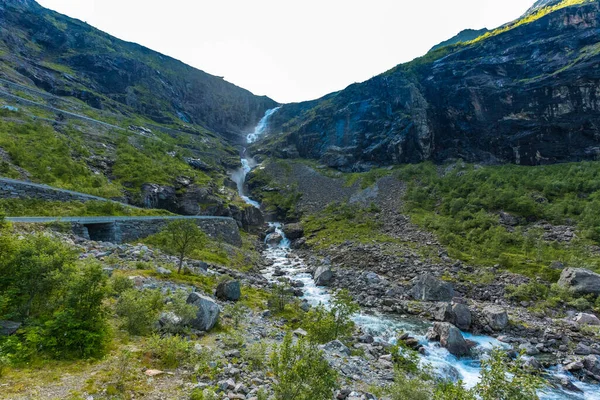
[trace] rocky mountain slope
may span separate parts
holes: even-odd
[[[598,99],[600,71],[597,67],[600,57],[599,5],[597,1],[568,0],[560,2],[539,3],[520,19],[469,42],[443,47],[409,63],[400,65],[385,73],[314,101],[285,105],[273,118],[270,138],[262,144],[263,152],[277,156],[315,158],[327,165],[345,170],[363,170],[375,165],[386,165],[427,160],[440,161],[459,158],[470,161],[494,163],[507,162],[530,165],[596,158],[599,152],[597,120],[600,116]]]
[[[56,95],[74,97],[97,109],[107,109],[124,114],[136,113],[158,123],[199,125],[227,136],[234,136],[251,127],[261,118],[266,110],[275,106],[275,102],[267,97],[255,96],[248,91],[227,82],[220,77],[213,76],[142,46],[117,39],[94,28],[87,24],[43,8],[33,1],[17,0],[6,0],[0,6],[0,42],[2,62],[2,77],[19,83],[30,84]]]

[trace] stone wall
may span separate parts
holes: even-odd
[[[53,201],[79,201],[84,202],[92,200],[103,201],[112,201],[107,199],[99,197],[76,192],[33,183],[4,178],[0,178],[0,198],[10,198],[21,199],[32,198]]]
[[[132,242],[159,232],[170,222],[174,219],[173,217],[161,218],[117,218],[112,220],[108,216],[105,221],[90,222],[82,218],[81,221],[70,221],[65,218],[63,222],[72,222],[73,232],[77,235],[87,239],[117,243],[128,242]],[[242,245],[241,237],[238,225],[235,220],[228,218],[216,217],[212,218],[202,217],[181,217],[184,218],[194,220],[200,228],[203,231],[210,237],[238,247]]]

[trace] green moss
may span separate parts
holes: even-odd
[[[114,202],[94,201],[83,202],[75,201],[66,202],[56,201],[49,201],[38,199],[0,199],[0,210],[4,210],[6,215],[14,217],[23,216],[41,216],[57,217],[80,216],[153,216],[174,215],[166,210],[146,209],[136,208]]]

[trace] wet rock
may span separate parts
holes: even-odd
[[[232,280],[219,283],[217,287],[215,292],[215,296],[219,299],[227,301],[238,301],[241,296],[241,289],[240,282],[236,280]]]
[[[279,245],[282,241],[283,240],[283,236],[277,232],[273,232],[267,236],[266,243],[271,246],[275,246]]]
[[[342,343],[342,342],[338,340],[334,340],[322,346],[323,350],[327,352],[332,353],[348,356],[352,353],[351,352],[349,348]]]
[[[600,295],[600,275],[586,269],[578,268],[566,268],[561,274],[558,285],[562,287],[570,290],[579,295],[587,295],[589,294]]]
[[[304,236],[304,230],[301,224],[297,223],[293,223],[291,224],[287,224],[283,227],[283,231],[286,237],[291,241],[299,239]]]
[[[525,344],[521,344],[519,347],[520,350],[525,352],[526,355],[531,356],[538,355],[540,352],[533,344],[529,343],[523,343]]]
[[[333,273],[330,267],[326,266],[322,266],[316,269],[313,277],[316,285],[319,286],[327,286],[330,282],[333,277]]]
[[[483,312],[483,316],[488,325],[495,331],[501,331],[507,327],[509,320],[508,315],[505,309],[501,307],[497,306],[489,306],[484,308]]]
[[[584,358],[583,363],[584,368],[588,371],[595,375],[596,375],[600,376],[600,356],[596,355],[589,355]]]
[[[454,290],[451,284],[443,281],[430,274],[424,274],[413,279],[413,286],[409,293],[415,300],[430,301],[450,301],[454,296]]]
[[[189,323],[193,328],[202,331],[210,331],[215,326],[218,321],[220,309],[217,303],[210,298],[199,294],[200,293],[192,292],[187,299],[187,303],[197,307],[196,318]]]
[[[22,324],[18,322],[8,321],[0,321],[0,336],[10,336],[16,333],[18,329],[22,326]]]
[[[575,321],[580,325],[592,325],[596,326],[600,325],[600,319],[594,315],[592,314],[580,313],[576,315]]]
[[[426,337],[430,340],[439,341],[441,345],[447,349],[452,354],[458,357],[468,355],[469,353],[469,347],[458,328],[451,324],[446,322],[436,322],[429,330]]]
[[[573,383],[567,378],[562,378],[560,382],[562,388],[568,391],[576,393],[581,393],[584,392],[580,389]]]

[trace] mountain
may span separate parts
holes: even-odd
[[[268,109],[275,107],[276,103],[267,97],[257,96],[220,78],[196,69],[174,59],[139,45],[120,40],[98,30],[85,23],[43,8],[32,0],[3,0],[0,6],[0,56],[1,62],[0,77],[19,83],[34,86],[55,95],[72,97],[81,100],[96,109],[106,109],[119,114],[139,114],[157,123],[176,125],[187,124],[198,125],[233,139],[242,132],[255,125]]]
[[[430,160],[438,162],[461,158],[471,162],[502,163],[506,162],[531,165],[597,158],[600,153],[600,29],[600,7],[597,1],[567,0],[529,13],[522,18],[484,35],[473,41],[443,47],[409,63],[400,65],[385,73],[314,101],[285,105],[272,117],[270,135],[255,150],[282,157],[301,157],[318,159],[326,165],[346,170],[363,170],[373,166]]]
[[[471,41],[490,31],[486,28],[477,30],[467,29],[462,31],[453,37],[445,41],[444,41],[433,47],[430,51],[434,51],[442,47],[449,45],[465,42]]]

